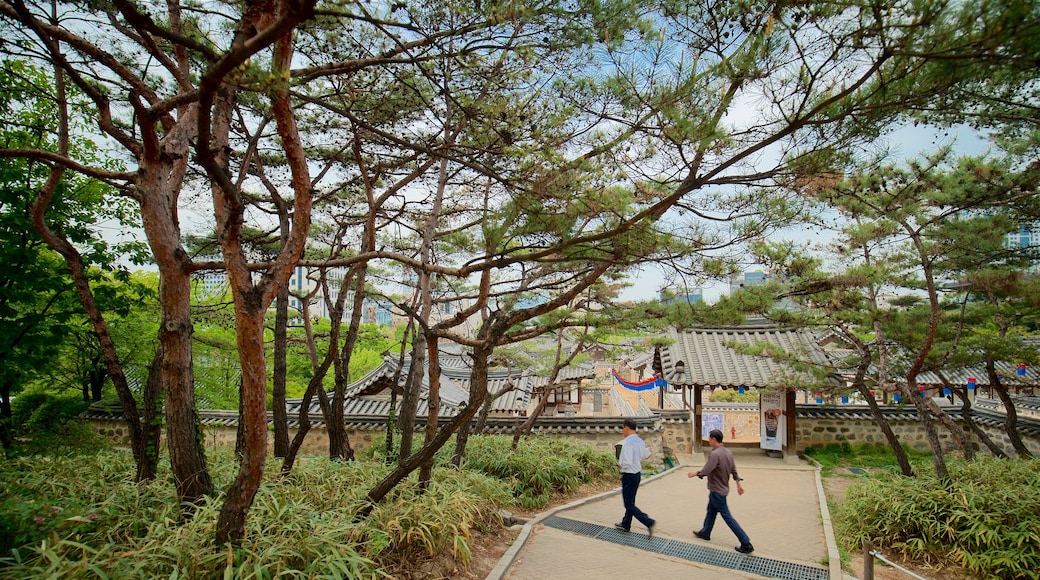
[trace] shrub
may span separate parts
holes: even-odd
[[[473,437],[471,452],[507,457],[504,480],[476,469],[436,468],[427,488],[423,490],[414,476],[403,481],[363,519],[357,516],[370,507],[365,494],[394,468],[380,461],[331,461],[322,457],[301,462],[286,479],[278,478],[279,463],[272,459],[248,517],[245,540],[238,546],[215,546],[212,541],[223,496],[216,495],[198,507],[193,517],[183,522],[167,459],[160,463],[158,481],[135,485],[133,461],[127,452],[107,450],[90,455],[17,457],[0,466],[0,511],[0,578],[49,577],[166,577],[221,578],[319,577],[389,578],[416,566],[414,561],[448,554],[464,564],[469,558],[472,533],[492,531],[501,525],[497,509],[524,499],[543,501],[550,490],[568,490],[598,474],[612,473],[614,456],[580,444],[547,439],[525,442],[517,453],[509,453],[509,437]],[[232,450],[220,448],[208,451],[208,462],[216,489],[225,489],[236,475],[237,463]]]
[[[566,493],[574,490],[583,483],[606,478],[616,479],[619,475],[613,453],[599,450],[579,442],[564,439],[544,438],[522,439],[515,452],[511,447],[512,438],[504,436],[476,436],[469,439],[465,463],[466,468],[476,470],[513,483],[513,494],[517,503],[526,508],[534,508],[546,505],[553,493]]]
[[[860,481],[848,489],[844,499],[835,511],[836,529],[839,539],[849,550],[858,550],[867,539],[882,549],[937,566],[959,565],[980,578],[1040,578],[1040,479],[1040,460],[1013,460],[985,457],[969,463],[959,459],[950,459],[948,463],[950,478],[948,482],[940,481],[927,465],[914,466],[919,475],[913,479],[889,472]]]
[[[39,434],[44,433],[58,433],[86,409],[90,405],[77,395],[56,396],[48,393],[23,393],[12,402],[12,421],[14,428],[23,433]]]
[[[735,403],[759,403],[759,393],[755,390],[748,390],[742,394],[736,389],[723,389],[719,388],[712,391],[708,397],[709,401],[715,403],[722,403],[726,402]]]
[[[835,468],[844,467],[877,468],[895,472],[901,471],[894,454],[888,445],[879,443],[865,443],[851,444],[845,440],[839,443],[810,447],[805,450],[805,454],[822,465],[822,475],[830,476]],[[931,459],[930,453],[913,450],[903,445],[904,451],[907,455],[912,465],[929,463]]]

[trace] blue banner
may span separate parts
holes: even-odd
[[[636,391],[640,391],[649,390],[658,387],[663,388],[667,386],[667,382],[663,379],[658,377],[654,377],[640,382],[630,382],[622,379],[615,369],[612,369],[612,373],[615,379],[625,388]]]

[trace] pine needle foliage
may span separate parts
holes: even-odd
[[[915,466],[919,474],[914,480],[887,471],[862,480],[851,486],[835,511],[836,529],[839,539],[848,550],[859,550],[866,540],[872,541],[882,552],[929,564],[936,567],[959,566],[979,578],[1033,579],[1040,577],[1040,461],[1033,459],[1004,459],[985,457],[972,462],[956,459],[949,462],[950,480],[943,483],[927,466]]]

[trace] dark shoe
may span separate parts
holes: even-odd
[[[749,544],[744,544],[735,548],[736,551],[745,554],[751,554],[754,550],[752,544],[748,543]]]
[[[656,523],[655,519],[647,526],[648,530],[648,536],[649,538],[653,538],[654,531]]]
[[[621,523],[616,523],[615,525],[614,523],[614,528],[620,531],[629,532],[629,528],[624,527]]]
[[[699,531],[693,531],[693,535],[698,538],[705,541],[710,541],[710,536],[704,534]]]

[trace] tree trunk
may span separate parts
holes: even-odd
[[[142,397],[143,429],[147,456],[154,474],[154,468],[159,462],[162,427],[161,415],[164,404],[164,398],[158,372],[163,356],[160,346],[154,354],[152,360],[148,366]]]
[[[941,371],[937,371],[936,374],[947,389],[948,387],[962,402],[961,411],[962,419],[968,427],[971,433],[977,437],[993,454],[999,457],[1006,457],[1006,455],[976,423],[973,417],[972,404],[968,397],[968,392],[967,388],[956,388],[950,383]],[[971,447],[971,455],[966,454],[965,458],[970,460],[974,458],[974,447]]]
[[[5,378],[0,381],[0,445],[5,450],[9,450],[13,447],[14,440],[12,432],[12,412],[10,398],[11,381]]]
[[[533,411],[527,419],[515,430],[511,446],[514,451],[518,448],[519,441],[523,435],[528,434],[533,427],[533,425],[543,412],[547,404],[548,399],[552,392],[552,386],[547,384],[544,391],[539,397],[538,403]]]
[[[275,79],[288,74],[293,54],[292,31],[301,21],[312,17],[314,2],[307,0],[301,5],[290,6],[274,0],[246,5],[232,45],[240,48],[259,35],[269,39],[234,52],[233,57],[207,70],[200,82],[197,156],[213,183],[212,190],[217,235],[225,261],[235,306],[236,337],[242,374],[242,406],[240,413],[243,429],[244,450],[238,474],[228,491],[216,525],[217,543],[241,540],[245,533],[245,519],[262,479],[267,451],[266,364],[264,345],[264,313],[287,282],[305,249],[311,218],[313,199],[312,184],[287,85],[275,84],[269,87],[270,108],[290,171],[293,194],[292,229],[274,262],[255,284],[242,244],[245,206],[237,185],[228,178],[228,144],[236,90],[225,84],[224,67],[233,67],[243,63],[269,42],[273,43],[270,66]]]
[[[306,391],[302,400],[298,418],[299,426],[296,434],[288,448],[283,460],[281,471],[282,478],[289,475],[298,453],[311,427],[311,422],[309,416],[309,405],[315,394],[321,390],[324,379],[337,356],[337,348],[331,347],[325,358],[310,380]],[[338,341],[338,333],[334,328],[331,343]]]
[[[944,452],[932,419],[932,414],[925,404],[920,393],[915,389],[911,390],[916,384],[915,376],[911,376],[903,388],[903,392],[916,408],[920,420],[925,430],[925,435],[933,454],[933,464],[936,470],[936,474],[940,481],[949,481],[949,475],[944,456]]]
[[[149,459],[144,433],[135,400],[127,382],[106,322],[90,288],[87,272],[80,253],[61,233],[60,229],[55,233],[46,222],[46,211],[63,178],[64,169],[56,165],[51,170],[46,181],[33,202],[31,213],[34,228],[44,241],[64,258],[78,295],[91,324],[101,350],[108,374],[112,377],[127,425],[132,452],[135,460],[137,481],[154,480],[156,473],[156,462]],[[59,108],[59,154],[67,155],[69,143],[67,103],[62,102]],[[59,68],[56,72],[56,82],[59,99],[65,95],[64,75]]]
[[[86,313],[92,324],[93,331],[100,345],[106,365],[106,370],[101,373],[110,375],[120,401],[127,427],[132,452],[135,459],[137,481],[148,481],[155,478],[157,461],[148,451],[148,447],[136,402],[128,384],[105,321],[90,289],[88,277],[79,252],[66,240],[54,234],[46,225],[44,219],[44,212],[50,201],[50,195],[42,192],[34,204],[34,220],[37,230],[48,244],[64,257],[75,286]]]
[[[350,443],[344,420],[345,393],[350,380],[349,367],[360,329],[364,304],[367,265],[359,264],[345,277],[340,292],[343,299],[340,304],[345,304],[345,298],[350,287],[354,287],[351,316],[343,347],[339,354],[339,363],[335,368],[335,385],[330,412],[326,425],[328,430],[330,449],[330,458],[354,460],[354,451]]]
[[[103,386],[108,377],[108,371],[104,368],[99,368],[95,367],[88,373],[89,391],[89,396],[88,401],[96,402],[101,400],[103,393]]]
[[[972,442],[968,441],[965,435],[964,429],[960,426],[933,401],[929,399],[924,401],[925,406],[930,410],[934,417],[938,419],[948,431],[961,450],[963,456],[966,460],[970,461],[974,460],[975,451]]]
[[[200,438],[201,427],[198,418],[195,399],[191,342],[193,327],[190,316],[190,278],[186,272],[180,271],[160,272],[159,294],[163,312],[159,336],[160,347],[163,357],[157,373],[160,389],[165,395],[167,441],[175,487],[186,513],[193,511],[193,506],[213,490]]]
[[[1014,402],[995,370],[994,361],[989,357],[986,364],[988,377],[991,385],[991,389],[996,391],[1005,409],[1005,430],[1012,445],[1019,457],[1032,457],[1032,455],[1023,442],[1018,431],[1017,418],[1017,411]]]
[[[882,431],[890,448],[893,452],[904,476],[911,477],[915,475],[906,453],[865,382],[867,374],[873,362],[871,350],[868,344],[861,340],[858,335],[851,331],[846,327],[840,324],[839,329],[843,336],[854,344],[860,356],[853,384],[866,402],[876,423]],[[884,342],[880,339],[883,335],[879,326],[875,324],[879,344]]]
[[[487,351],[487,347],[478,347],[474,355],[471,376],[471,385],[470,400],[466,407],[440,430],[433,439],[415,453],[402,458],[397,467],[373,488],[367,495],[368,504],[358,512],[360,516],[367,516],[376,504],[382,500],[398,483],[406,477],[424,461],[433,457],[448,440],[473,418],[487,394]]]
[[[426,339],[429,364],[429,374],[428,415],[424,443],[428,444],[435,436],[437,432],[440,401],[439,393],[440,381],[440,373],[438,343],[436,336]],[[419,478],[420,485],[423,489],[427,488],[432,477],[433,463],[434,459],[431,457],[421,463]],[[460,463],[456,463],[457,468]]]
[[[240,421],[242,432],[243,451],[237,476],[227,493],[217,524],[216,537],[218,543],[239,540],[243,537],[246,516],[261,482],[267,450],[266,373],[263,339],[263,309],[245,313],[236,303],[236,327],[237,343],[243,368],[242,375]]]
[[[973,417],[973,407],[967,396],[967,389],[964,389],[963,395],[959,394],[962,400],[962,415],[963,419],[973,433],[990,451],[994,455],[1001,458],[1007,458],[1008,456],[976,422]]]
[[[399,455],[399,461],[403,464],[412,454],[412,445],[414,437],[415,420],[425,364],[425,346],[421,333],[415,333],[413,337],[413,342],[411,350],[411,358],[407,378],[405,384],[400,413],[398,418],[401,435],[401,441]]]
[[[287,335],[289,290],[287,284],[279,290],[275,304],[276,308],[274,328],[273,371],[272,415],[274,438],[274,457],[286,457],[289,445],[286,402],[287,359]]]
[[[456,443],[452,458],[452,464],[455,468],[460,469],[462,464],[471,429],[471,425],[468,421],[460,427],[456,435]]]
[[[909,477],[914,477],[915,475],[907,455],[898,438],[892,429],[890,424],[883,414],[879,406],[867,387],[862,381],[857,381],[857,389],[869,407],[876,423],[884,435],[887,442],[895,457],[903,475]]]
[[[319,363],[316,358],[315,337],[310,323],[309,298],[303,302],[302,314],[304,318],[309,354],[311,360],[312,376],[304,395],[298,417],[299,425],[297,432],[289,446],[288,451],[283,460],[281,474],[283,478],[290,473],[298,453],[311,427],[309,408],[311,401],[315,395],[319,395],[319,403],[328,426],[328,418],[331,414],[328,402],[323,389],[324,380],[328,373],[330,367],[337,363],[339,356],[339,339],[341,330],[342,308],[343,300],[339,299],[334,303],[329,300],[325,291],[325,296],[330,314],[331,325],[328,350],[323,360]],[[322,278],[322,287],[327,283],[324,274]]]

